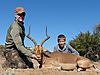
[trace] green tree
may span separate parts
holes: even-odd
[[[74,39],[70,41],[69,44],[79,52],[81,56],[84,56],[92,60],[94,60],[96,54],[100,55],[100,49],[97,48],[100,48],[99,46],[100,40],[98,32],[95,30],[94,29],[92,36],[88,30],[86,33],[79,32],[81,33],[77,34],[79,35],[75,37],[77,38],[72,38]]]
[[[99,24],[94,26],[94,28],[95,30],[100,32],[100,22]]]
[[[4,45],[0,45],[0,48],[4,48]]]
[[[90,44],[91,39],[90,38],[90,34],[89,30],[86,34],[81,32],[80,33],[77,37],[76,35],[76,38],[75,38],[69,42],[71,46],[75,48],[80,54],[82,56],[84,56],[90,48],[89,46]]]
[[[98,41],[98,46],[96,51],[99,53],[99,56],[100,56],[100,23],[97,25],[94,26],[94,29],[96,34],[96,38],[98,38],[98,40],[97,40]],[[99,40],[99,41],[98,41]]]
[[[0,45],[0,57],[3,56],[4,56],[4,46],[2,45]]]

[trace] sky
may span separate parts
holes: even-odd
[[[100,23],[100,0],[0,0],[0,45],[5,45],[5,44],[6,39],[7,31],[9,27],[14,21],[15,17],[14,18],[15,13],[14,12],[17,7],[23,7],[25,10],[26,14],[24,22],[25,30],[26,35],[27,35],[29,30],[29,26],[31,26],[31,28],[30,37],[31,37],[36,41],[38,45],[46,38],[46,33],[45,35],[46,29],[46,25],[47,27],[47,32],[50,37],[45,43],[44,41],[43,47],[49,50],[49,51],[53,51],[54,46],[58,44],[57,41],[57,36],[60,34],[64,34],[66,37],[67,38],[66,43],[69,43],[69,41],[76,37],[80,32],[86,33],[89,30],[92,34],[94,25],[96,25]],[[28,47],[33,47],[34,45],[34,43],[26,37],[25,38],[25,46]]]

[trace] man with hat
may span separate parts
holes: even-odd
[[[80,54],[73,48],[68,44],[66,44],[66,37],[62,34],[60,34],[57,39],[58,43],[59,44],[54,47],[54,51],[56,51],[66,53],[72,53],[78,55]]]
[[[33,53],[32,55],[31,51],[27,50],[24,45],[25,30],[23,21],[26,13],[25,14],[24,8],[20,7],[19,7],[15,9],[15,20],[11,25],[8,30],[6,38],[5,46],[5,50],[4,54],[6,59],[6,61],[3,65],[3,67],[7,66],[13,68],[33,68],[33,64],[30,59],[31,58],[37,59],[35,58],[37,58]]]

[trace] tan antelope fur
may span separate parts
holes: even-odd
[[[34,39],[33,40],[30,36],[29,38],[30,32],[30,27],[29,30],[29,34],[26,36],[31,40],[32,40],[35,45],[35,47],[32,47],[37,51],[35,53],[38,59],[36,60],[39,62],[40,66],[40,68],[50,68],[62,70],[68,70],[68,71],[72,70],[81,71],[81,70],[88,71],[95,71],[99,72],[100,70],[96,68],[95,64],[90,60],[84,57],[70,53],[66,53],[56,52],[48,53],[50,52],[46,50],[48,49],[44,49],[42,46],[44,42],[50,38],[47,33],[47,26],[46,29],[46,34],[47,38],[46,39],[42,41],[40,45],[37,45],[37,44]],[[44,51],[47,51],[47,53],[44,53]]]
[[[94,63],[90,60],[84,57],[70,53],[64,53],[58,52],[55,52],[48,54],[42,57],[43,58],[42,61],[43,62],[42,65],[43,68],[53,68],[62,70],[66,70],[70,71],[71,70],[82,71],[80,70],[89,71],[95,71],[99,72],[99,69],[97,69]]]

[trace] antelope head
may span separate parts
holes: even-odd
[[[40,45],[37,45],[36,41],[29,36],[30,34],[30,26],[29,28],[29,32],[27,36],[34,44],[35,46],[33,48],[35,51],[35,55],[37,56],[37,60],[41,61],[40,60],[42,59],[42,55],[44,51],[47,51],[47,49],[44,49],[42,46],[44,42],[50,38],[50,36],[48,36],[47,31],[47,26],[46,29],[46,34],[47,38],[42,41]]]

